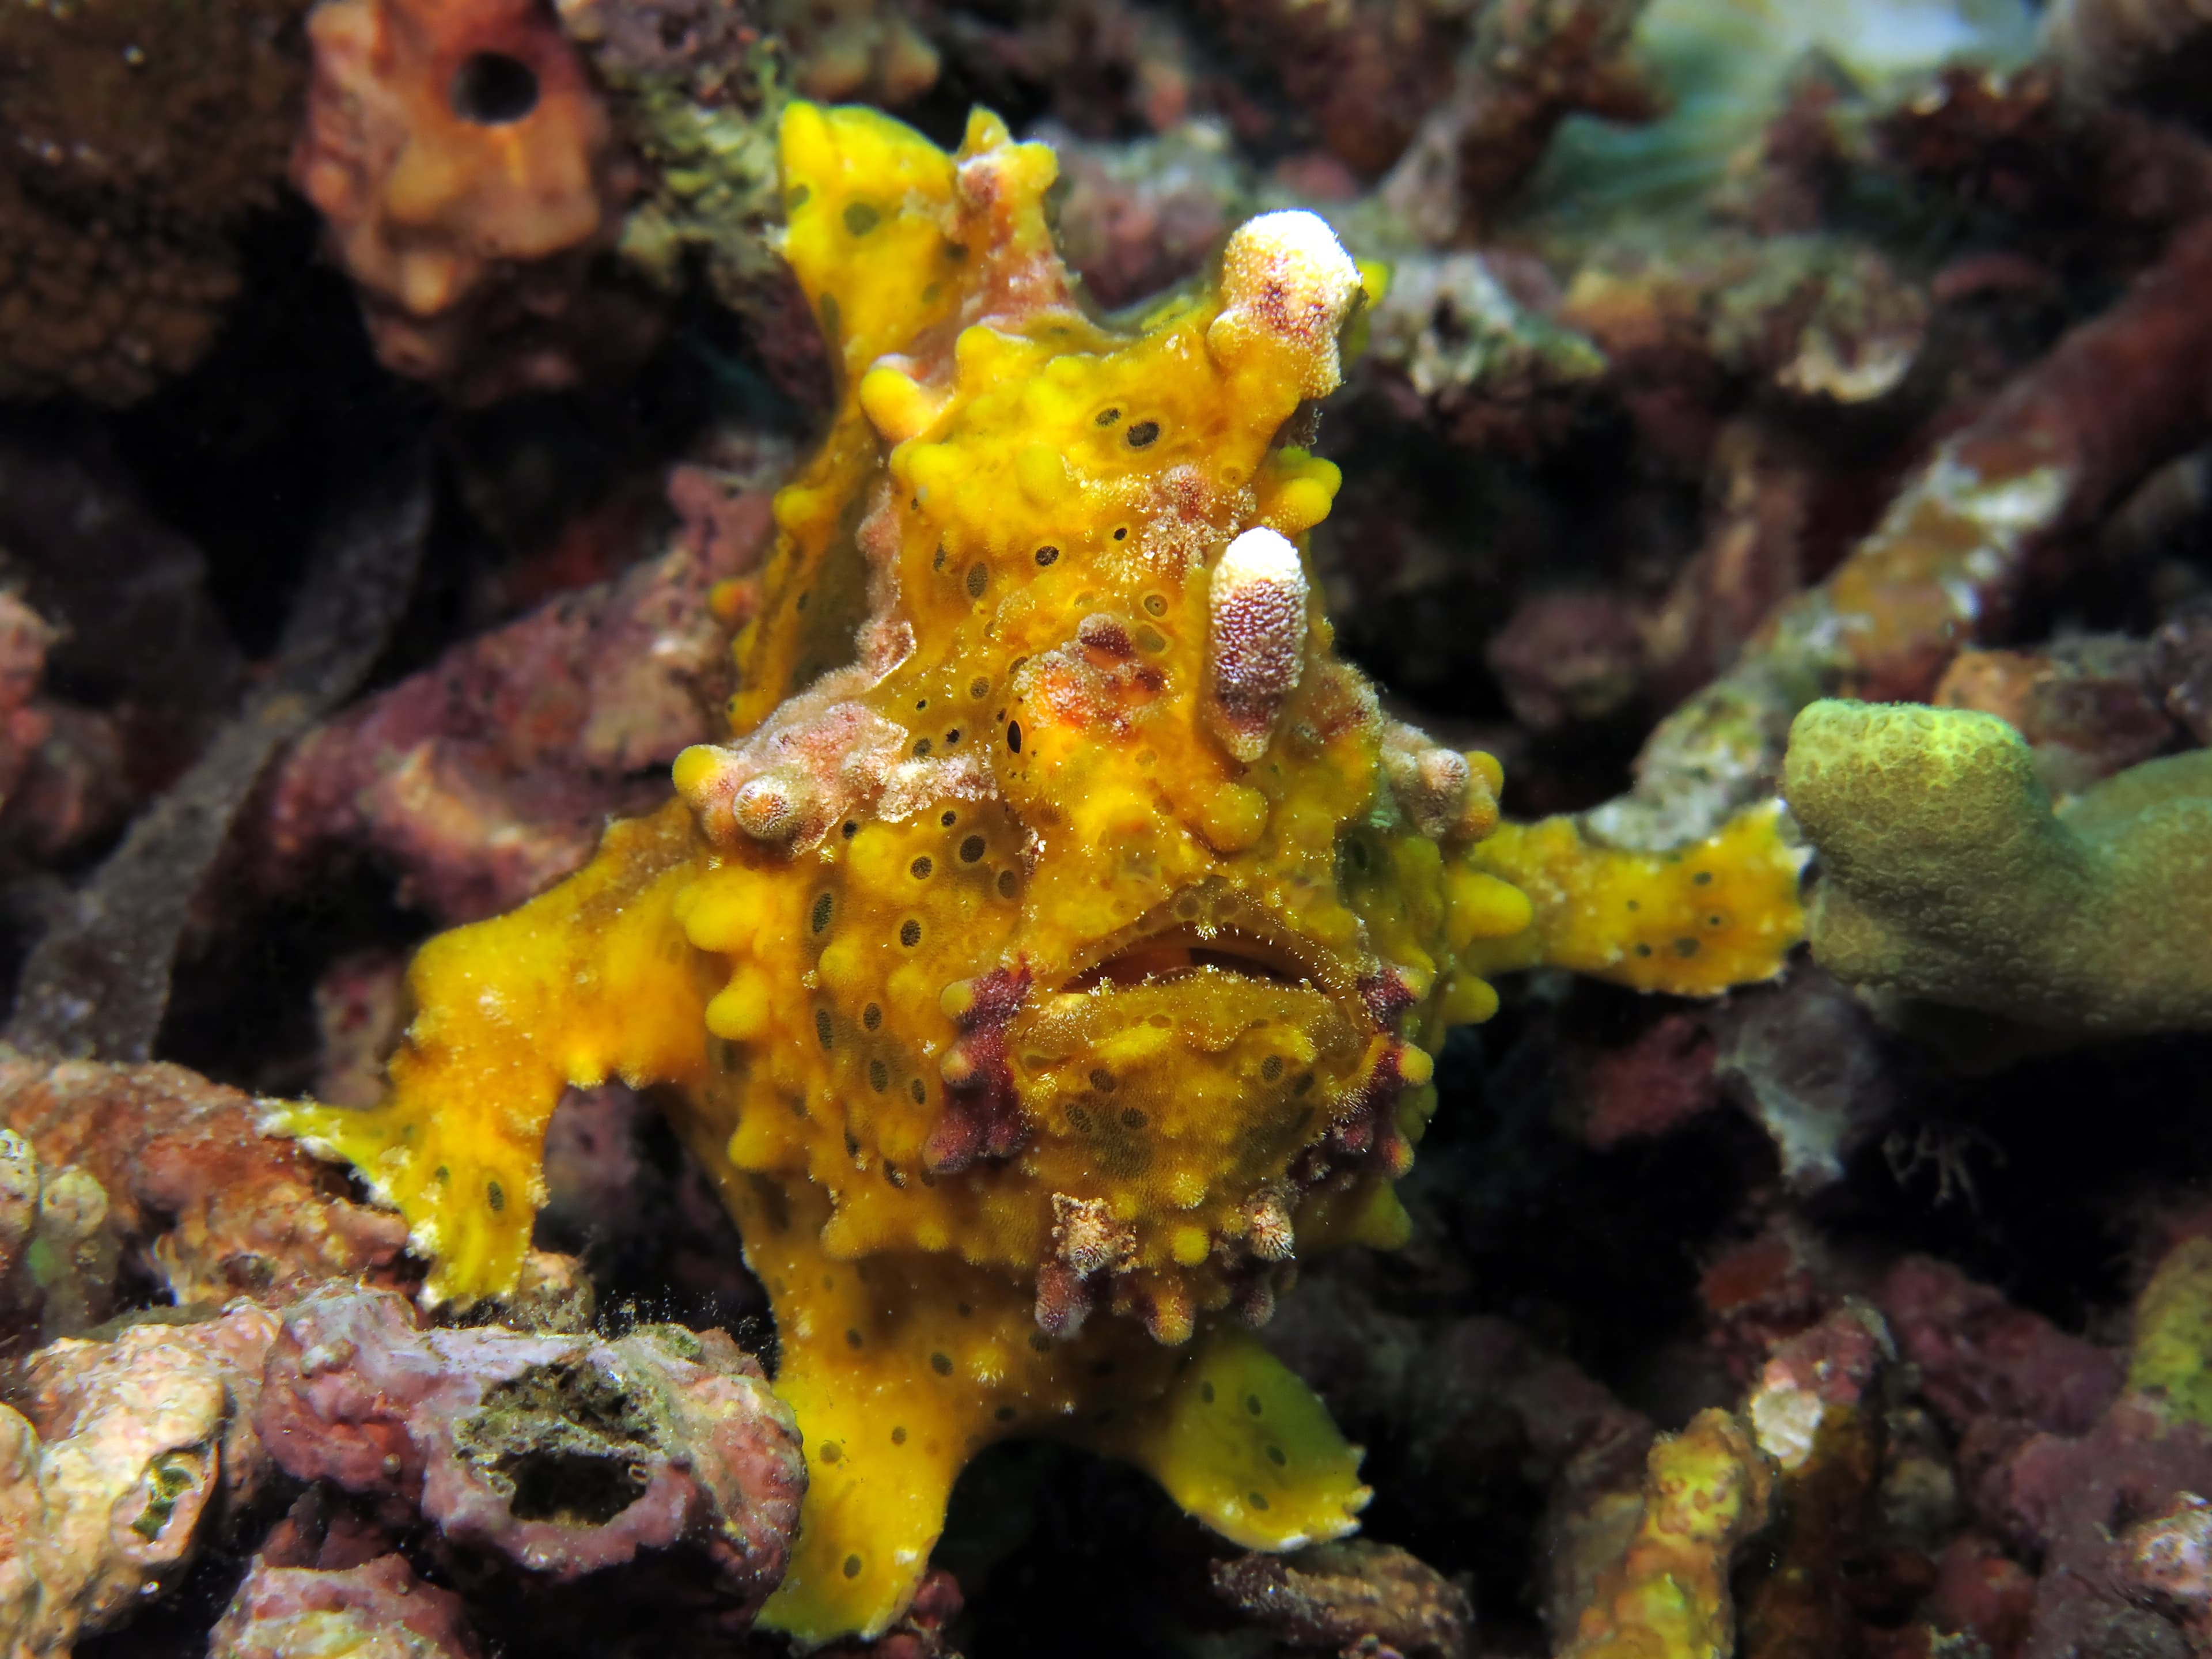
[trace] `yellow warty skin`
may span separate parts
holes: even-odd
[[[784,118],[788,257],[842,362],[844,399],[823,447],[775,502],[780,536],[739,648],[732,743],[686,751],[668,808],[611,830],[590,866],[516,913],[434,939],[411,972],[418,1015],[378,1109],[290,1109],[280,1126],[356,1164],[412,1224],[434,1299],[495,1296],[514,1287],[539,1200],[543,1132],[564,1085],[672,1084],[684,1133],[720,1186],[776,1313],[781,1395],[804,1429],[811,1480],[792,1571],[763,1616],[806,1644],[887,1626],[926,1570],[954,1477],[981,1445],[1010,1434],[1054,1434],[1136,1462],[1193,1513],[1243,1546],[1282,1548],[1348,1532],[1366,1498],[1357,1460],[1312,1395],[1251,1338],[1295,1252],[1403,1240],[1394,1187],[1434,1105],[1430,1054],[1449,1024],[1486,1018],[1497,1001],[1470,956],[1531,919],[1526,898],[1468,860],[1495,823],[1496,763],[1448,751],[1381,714],[1366,682],[1335,658],[1298,541],[1330,508],[1337,469],[1275,439],[1306,399],[1331,391],[1363,280],[1317,220],[1268,215],[1232,240],[1219,281],[1115,329],[1073,303],[1042,212],[1054,158],[979,112],[957,157],[874,112],[797,106]],[[1252,535],[1236,578],[1212,580],[1227,546]]]

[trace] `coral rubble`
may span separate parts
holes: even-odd
[[[539,1597],[619,1566],[627,1594],[663,1599],[662,1613],[696,1620],[699,1632],[740,1633],[781,1573],[805,1480],[789,1412],[769,1392],[757,1364],[720,1333],[647,1326],[609,1344],[580,1336],[482,1329],[418,1331],[407,1302],[392,1292],[330,1286],[290,1307],[271,1348],[256,1421],[270,1455],[295,1478],[330,1480],[404,1523],[418,1512],[466,1570],[479,1575],[494,1562]],[[606,1608],[556,1600],[569,1618],[608,1616]],[[591,1594],[600,1603],[614,1592],[602,1582]]]
[[[138,1323],[105,1341],[64,1340],[42,1349],[23,1371],[21,1411],[0,1406],[0,1634],[12,1652],[67,1652],[76,1639],[115,1626],[181,1578],[212,1531],[251,1507],[270,1482],[273,1470],[251,1425],[263,1358],[277,1329],[273,1314],[247,1306],[203,1324]]]

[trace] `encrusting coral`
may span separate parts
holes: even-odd
[[[1892,1000],[1978,1010],[2046,1036],[2089,1037],[2212,1028],[2212,751],[2196,750],[2142,763],[2053,807],[2027,743],[2002,719],[1971,711],[1826,701],[1809,705],[1794,721],[1785,764],[1785,793],[1822,860],[1808,926],[1814,956],[1838,977]]]
[[[736,1216],[779,1324],[778,1389],[805,1431],[810,1485],[791,1572],[763,1617],[807,1641],[885,1628],[915,1590],[957,1471],[986,1443],[1019,1432],[1062,1435],[1146,1468],[1184,1507],[1247,1547],[1285,1548],[1348,1532],[1368,1494],[1323,1407],[1252,1339],[1297,1251],[1400,1242],[1407,1224],[1392,1190],[1434,1105],[1430,1053],[1447,1025],[1486,1018],[1496,999],[1462,953],[1528,923],[1528,900],[1467,857],[1495,822],[1496,763],[1447,750],[1382,714],[1366,682],[1335,657],[1296,539],[1329,512],[1338,471],[1281,437],[1340,378],[1339,338],[1361,303],[1362,275],[1317,218],[1272,213],[1231,236],[1215,285],[1158,303],[1127,333],[1096,323],[1074,303],[1043,214],[1053,157],[979,112],[957,157],[878,113],[796,104],[782,120],[787,255],[842,364],[844,398],[819,453],[776,498],[777,549],[717,603],[742,616],[732,741],[678,758],[678,802],[611,830],[590,866],[518,912],[434,940],[411,971],[418,1014],[379,1109],[288,1108],[274,1121],[358,1166],[410,1220],[434,1300],[500,1295],[514,1285],[539,1202],[544,1127],[565,1084],[674,1084],[681,1126]],[[1706,898],[1688,864],[1651,880]]]
[[[437,1528],[441,1551],[476,1577],[495,1565],[520,1581],[525,1595],[543,1599],[613,1567],[630,1569],[620,1589],[599,1581],[589,1593],[600,1604],[628,1595],[697,1618],[702,1634],[740,1635],[782,1569],[805,1478],[790,1414],[769,1393],[757,1363],[717,1330],[697,1335],[674,1326],[644,1326],[613,1341],[498,1328],[418,1331],[407,1301],[392,1292],[332,1285],[294,1304],[270,1347],[256,1424],[276,1462],[297,1479],[326,1480],[373,1504],[387,1523],[404,1529],[419,1516]]]

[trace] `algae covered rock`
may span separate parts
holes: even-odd
[[[1785,793],[1800,823],[1820,851],[1822,873],[1808,930],[1815,957],[1833,973],[1905,1012],[1917,1001],[1976,1011],[2061,1040],[2212,1028],[2212,750],[2150,760],[2054,807],[2026,741],[2002,719],[1969,711],[1828,701],[1813,703],[1796,718],[1785,765]]]

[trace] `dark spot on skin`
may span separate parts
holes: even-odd
[[[842,827],[842,835],[844,839],[851,839],[857,834],[858,825],[856,822],[848,820]]]
[[[936,550],[933,556],[933,570],[941,570],[946,562],[947,554],[944,546],[940,544]]]
[[[1115,1085],[1115,1080],[1110,1072],[1103,1068],[1095,1068],[1089,1073],[1089,1080],[1092,1087],[1103,1092],[1110,1092]]]
[[[1010,721],[1007,726],[1006,735],[1007,744],[1012,752],[1018,754],[1021,750],[1021,730],[1018,721]]]
[[[956,1303],[956,1311],[958,1316],[963,1318],[972,1317],[973,1312],[972,1305],[965,1302]]]
[[[940,1352],[931,1354],[930,1364],[933,1370],[940,1376],[949,1376],[954,1368],[950,1356]]]
[[[1038,548],[1035,554],[1036,563],[1040,567],[1048,567],[1055,562],[1060,554],[1060,550],[1054,545],[1046,545]]]
[[[868,1067],[868,1079],[873,1091],[879,1093],[883,1092],[887,1089],[890,1079],[888,1066],[881,1059],[870,1060]]]
[[[917,740],[913,746],[913,753],[917,758],[925,757],[930,754],[933,746],[930,739],[925,738]]]
[[[1286,1462],[1286,1455],[1279,1446],[1271,1444],[1265,1449],[1269,1460],[1278,1467],[1283,1467]]]
[[[795,603],[794,608],[796,611],[804,612],[808,607],[811,594],[808,592],[802,592],[799,596]]]
[[[1122,412],[1116,407],[1110,407],[1100,411],[1095,418],[1095,424],[1101,428],[1110,427],[1120,420]]]
[[[862,1566],[861,1558],[856,1553],[847,1556],[843,1565],[844,1576],[849,1579],[855,1578],[860,1575]]]
[[[1673,948],[1678,957],[1687,958],[1695,955],[1700,947],[1697,939],[1687,938],[1678,938],[1673,943]]]
[[[1213,1402],[1216,1397],[1216,1392],[1213,1383],[1210,1381],[1204,1381],[1201,1385],[1201,1398],[1204,1402],[1210,1404]]]
[[[441,1185],[449,1183],[451,1177],[449,1166],[439,1165],[434,1171],[434,1178]]]
[[[1272,1084],[1279,1079],[1283,1067],[1283,1060],[1280,1055],[1270,1054],[1262,1060],[1261,1073],[1262,1079]]]
[[[1248,1500],[1253,1508],[1264,1511],[1269,1507],[1267,1499],[1257,1491],[1248,1493]]]
[[[1168,606],[1166,599],[1162,595],[1155,593],[1145,596],[1142,604],[1147,613],[1156,617],[1164,615]]]
[[[883,1173],[887,1182],[896,1189],[903,1189],[906,1184],[906,1177],[895,1164],[887,1160],[883,1166]]]
[[[1639,942],[1634,947],[1635,954],[1640,957],[1649,957],[1651,954],[1651,948],[1648,944]]]
[[[1091,1119],[1088,1111],[1081,1106],[1070,1106],[1066,1111],[1066,1117],[1071,1126],[1079,1133],[1088,1133],[1091,1127]]]
[[[811,908],[810,920],[811,931],[818,935],[829,926],[833,912],[834,903],[832,896],[827,891],[818,895]]]
[[[502,1187],[496,1180],[488,1182],[486,1194],[488,1206],[495,1212],[503,1212],[506,1200]]]
[[[856,1156],[859,1151],[860,1145],[857,1136],[848,1130],[844,1135],[844,1142],[848,1157]]]
[[[869,234],[881,223],[881,213],[874,207],[867,204],[857,202],[847,204],[842,215],[843,223],[849,234],[858,238]]]
[[[909,866],[910,873],[916,880],[927,880],[933,872],[933,860],[927,854],[915,859]]]
[[[977,678],[971,682],[968,691],[971,699],[979,701],[988,696],[990,688],[990,681],[984,678]]]
[[[842,1446],[837,1443],[833,1442],[823,1444],[821,1449],[822,1460],[826,1463],[835,1463],[841,1460],[842,1455]]]
[[[1711,927],[1718,927],[1723,926],[1723,918],[1717,914],[1707,918],[1707,925]]]
[[[846,1334],[846,1339],[852,1348],[858,1349],[864,1346],[864,1339],[860,1332],[856,1328],[848,1328]]]
[[[1136,1108],[1129,1108],[1121,1113],[1121,1121],[1124,1127],[1133,1130],[1144,1128],[1149,1121],[1145,1113]]]
[[[1260,1399],[1255,1393],[1246,1395],[1244,1404],[1248,1413],[1255,1416],[1261,1416],[1263,1408]]]
[[[805,206],[811,198],[811,186],[800,185],[789,192],[787,198],[787,210],[794,211]]]
[[[927,1087],[922,1079],[916,1078],[911,1080],[909,1087],[912,1098],[918,1103],[925,1103],[927,1100]]]
[[[902,1425],[893,1427],[890,1437],[892,1443],[896,1445],[903,1445],[907,1439],[907,1430]]]
[[[1309,1091],[1312,1087],[1316,1079],[1314,1073],[1309,1072],[1302,1074],[1296,1081],[1293,1087],[1293,1094],[1302,1096]]]
[[[945,740],[948,746],[957,744],[960,739],[961,733],[958,728],[952,728],[946,732]],[[949,824],[951,821],[951,817],[949,814],[945,821]]]
[[[1147,420],[1138,422],[1128,428],[1125,437],[1130,447],[1139,449],[1147,447],[1158,439],[1160,429],[1158,421]]]
[[[1011,899],[1015,894],[1018,884],[1017,878],[1012,869],[1001,871],[996,880],[997,890],[1001,896]]]
[[[986,566],[979,562],[969,568],[964,579],[965,589],[971,599],[981,599],[988,586],[988,574]]]
[[[971,835],[963,840],[959,848],[958,856],[963,863],[973,864],[981,859],[987,849],[986,839],[981,835]]]
[[[878,1005],[872,1002],[865,1006],[862,1019],[865,1029],[872,1032],[880,1028],[883,1018],[882,1012]]]
[[[957,821],[957,815],[956,811],[948,810],[941,814],[940,823],[943,827],[952,827]]]
[[[1119,542],[1126,539],[1128,533],[1128,528],[1125,525],[1115,528],[1112,533],[1114,541]]]
[[[922,927],[919,921],[909,919],[902,925],[899,935],[901,945],[910,949],[918,945],[922,937]]]
[[[1692,878],[1693,883],[1699,885],[1709,884],[1714,878],[1710,871],[1701,871],[1695,873]]]
[[[1640,901],[1631,899],[1626,902],[1626,908],[1632,912],[1640,911]]]
[[[816,1010],[814,1019],[815,1027],[821,1047],[826,1051],[832,1048],[834,1040],[832,1016],[827,1008]]]

